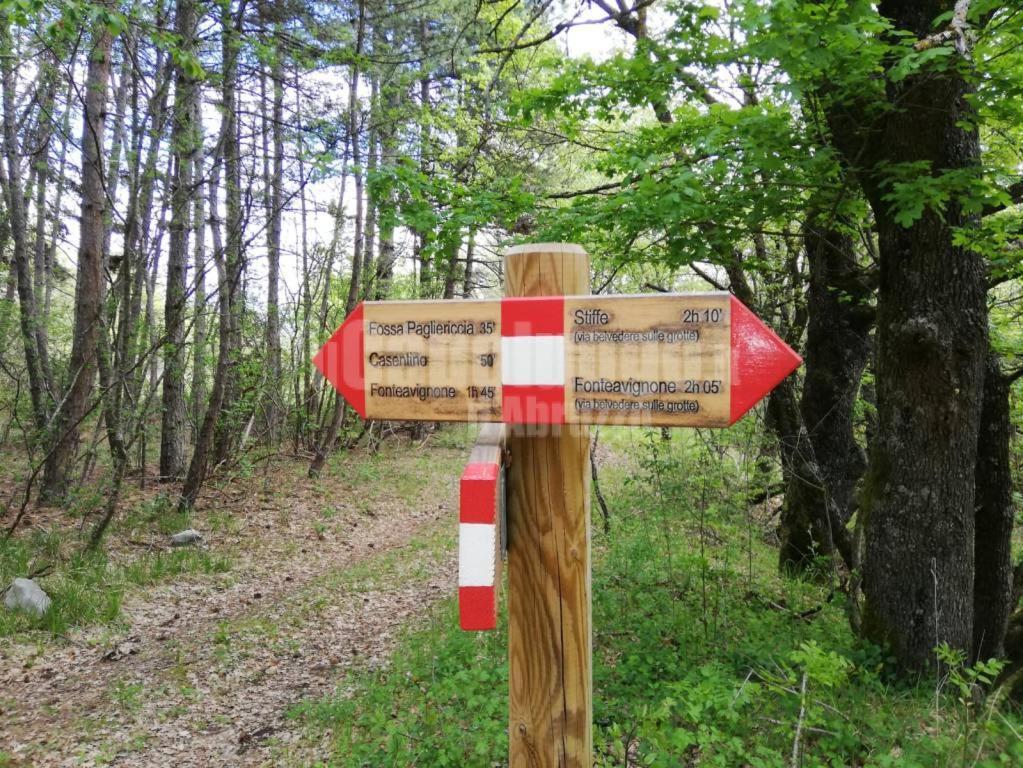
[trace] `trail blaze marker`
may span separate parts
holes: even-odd
[[[487,424],[481,430],[460,481],[458,598],[461,627],[466,630],[491,630],[496,628],[498,595],[501,579],[500,570],[505,538],[505,494],[506,434],[503,425]]]
[[[577,245],[549,243],[514,247],[505,253],[506,298],[490,301],[362,302],[317,353],[314,363],[364,419],[502,422],[516,427],[487,426],[482,431],[460,482],[459,591],[460,623],[466,629],[493,629],[496,625],[502,542],[501,515],[507,447],[507,525],[510,705],[510,766],[592,766],[592,718],[588,424],[723,427],[735,422],[799,365],[801,358],[742,304],[727,293],[660,294],[637,296],[589,296],[589,257]]]

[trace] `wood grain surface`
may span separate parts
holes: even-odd
[[[509,713],[510,768],[542,768],[557,766],[588,768],[592,765],[592,659],[588,446],[588,428],[575,425],[514,428],[509,439],[512,458],[509,470],[508,545],[510,702]],[[589,292],[589,258],[578,246],[551,244],[517,247],[505,253],[506,293],[511,296],[584,294]]]

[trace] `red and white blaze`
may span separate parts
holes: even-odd
[[[499,499],[501,470],[499,451],[495,462],[474,462],[467,465],[460,479],[459,560],[458,573],[460,626],[465,630],[491,630],[496,628],[499,567],[502,549],[500,540]]]
[[[501,305],[501,352],[502,414],[504,423],[558,424],[564,423],[565,401],[565,297],[525,298],[504,298]]]

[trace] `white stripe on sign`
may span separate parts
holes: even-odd
[[[513,385],[565,385],[564,336],[514,336],[501,338],[502,366],[502,384]]]
[[[492,524],[459,523],[459,571],[458,582],[459,586],[493,586],[495,578],[496,539],[496,526]]]

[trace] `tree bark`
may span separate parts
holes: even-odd
[[[67,492],[71,467],[77,447],[80,421],[86,414],[96,368],[98,337],[101,330],[104,291],[103,258],[106,200],[103,163],[106,105],[113,37],[108,25],[101,20],[96,25],[85,86],[82,137],[81,141],[82,169],[81,193],[82,207],[80,222],[74,328],[69,368],[71,377],[63,402],[55,418],[54,444],[47,458],[41,489],[41,499],[50,502],[61,500]],[[101,6],[112,7],[108,1]]]
[[[225,125],[221,139],[223,155],[225,216],[224,237],[224,267],[227,273],[228,299],[227,345],[221,349],[216,370],[222,373],[224,378],[213,444],[213,460],[217,465],[227,460],[242,429],[235,409],[227,410],[224,405],[236,405],[239,386],[239,360],[244,293],[242,278],[245,267],[242,250],[244,222],[242,199],[242,163],[238,113],[238,63],[244,3],[239,7],[237,17],[232,13],[233,3],[227,3],[222,10],[222,46],[223,72],[221,94]]]
[[[370,299],[374,288],[377,221],[377,197],[373,180],[378,168],[378,154],[377,150],[379,130],[379,79],[374,75],[371,79],[369,118],[367,134],[366,178],[366,208],[364,230],[364,242],[361,274],[363,286],[360,295],[365,299]]]
[[[973,634],[973,661],[979,661],[1002,656],[1008,619],[1014,607],[1013,598],[1012,536],[1015,516],[1012,493],[1013,481],[1010,459],[1010,441],[1013,430],[1010,409],[1010,381],[1003,372],[997,355],[992,352],[987,355],[975,477],[976,499],[975,548],[975,572],[973,602],[974,621]]]
[[[360,145],[357,90],[359,75],[358,58],[352,64],[349,98],[349,130],[355,179],[356,214],[352,273],[346,305],[346,316],[354,310],[359,294],[359,273],[363,243],[363,219],[362,178],[363,170],[360,166]],[[308,472],[309,477],[314,478],[318,476],[329,454],[337,440],[340,429],[343,422],[346,402],[339,392],[335,399],[334,407],[329,424],[317,448]],[[359,0],[356,40],[356,57],[361,53],[365,29],[365,0]],[[343,216],[343,209],[337,213]]]
[[[873,347],[870,333],[873,323],[872,290],[860,270],[851,236],[828,226],[817,214],[810,216],[805,229],[805,247],[810,275],[808,293],[808,322],[804,358],[804,382],[799,408],[801,422],[793,459],[793,469],[782,510],[780,564],[783,571],[802,572],[819,556],[830,557],[840,552],[850,570],[857,566],[850,536],[845,527],[853,511],[855,486],[866,467],[866,458],[854,435],[854,409],[861,379]]]
[[[352,263],[346,309],[346,315],[354,309],[360,295],[360,285],[365,247],[364,215],[365,209],[364,188],[365,170],[362,166],[361,141],[361,109],[357,94],[360,72],[357,64],[353,64],[351,77],[349,99],[349,131],[352,136],[351,146],[355,188],[355,214]],[[357,44],[360,49],[364,28],[363,15],[360,3],[360,18]]]
[[[45,382],[52,382],[52,372],[49,361],[48,316],[46,302],[41,300],[46,294],[48,277],[47,264],[47,202],[50,174],[50,147],[55,122],[54,108],[57,84],[56,64],[47,56],[43,63],[44,74],[39,96],[41,102],[37,122],[34,152],[34,169],[36,178],[35,197],[35,229],[33,246],[34,264],[34,294],[37,305],[37,340],[41,373]]]
[[[935,666],[934,648],[943,642],[969,653],[973,642],[975,507],[975,474],[987,338],[986,276],[981,256],[954,242],[956,229],[977,224],[953,199],[939,211],[929,207],[909,226],[896,220],[883,190],[883,166],[910,162],[927,163],[932,174],[978,166],[980,153],[968,83],[957,65],[941,71],[923,71],[886,85],[887,110],[863,157],[842,150],[851,165],[867,160],[864,185],[878,224],[880,261],[877,334],[878,435],[871,453],[861,506],[865,519],[864,590],[866,597],[863,628],[870,640],[889,645],[902,670],[921,671]],[[933,20],[950,6],[947,2],[886,0],[878,8],[899,30],[909,30],[921,38],[931,33]]]
[[[186,312],[188,251],[193,188],[193,171],[200,144],[194,121],[198,96],[198,84],[188,70],[196,51],[195,37],[197,20],[194,0],[178,0],[176,7],[175,32],[179,39],[180,58],[175,67],[175,96],[171,119],[171,145],[174,166],[171,181],[171,201],[170,236],[167,266],[167,286],[164,313],[165,342],[163,347],[164,363],[162,395],[161,440],[159,471],[162,481],[178,480],[184,471],[186,458],[186,404],[185,400],[186,342],[185,316]]]
[[[194,317],[192,350],[191,419],[193,426],[193,433],[197,433],[202,420],[206,399],[206,377],[207,311],[206,276],[207,262],[205,246],[205,226],[204,168],[201,153],[195,156],[195,176],[197,181],[194,194],[193,231],[194,290],[193,305]],[[197,104],[194,119],[198,135],[202,135],[201,113]]]
[[[27,232],[27,218],[22,181],[22,171],[17,130],[17,109],[15,87],[15,53],[10,33],[9,21],[5,16],[0,19],[2,30],[1,48],[4,151],[6,166],[0,179],[3,185],[12,246],[11,259],[16,277],[21,335],[29,381],[30,396],[36,430],[41,434],[48,422],[48,384],[43,373],[42,358],[46,353],[40,349],[41,322],[34,287]]]
[[[474,229],[469,231],[466,248],[466,260],[461,294],[463,298],[467,299],[471,297],[474,285],[473,280],[476,230]]]
[[[271,444],[276,444],[280,437],[280,421],[281,417],[279,400],[283,385],[281,354],[279,293],[283,195],[283,169],[284,151],[283,120],[284,88],[283,47],[279,45],[275,49],[271,75],[273,93],[271,127],[272,139],[272,173],[270,181],[269,216],[267,235],[268,271],[266,341],[268,361],[267,395],[264,406],[268,438]]]
[[[301,92],[298,86],[299,74],[296,66],[294,85],[296,97],[294,121],[298,128],[298,175],[300,206],[301,257],[302,277],[301,335],[300,362],[296,372],[296,397],[296,448],[308,444],[308,426],[312,421],[312,413],[315,401],[311,360],[312,356],[311,337],[313,291],[308,242],[308,215],[302,122],[303,118]],[[332,254],[328,252],[326,259],[328,266],[324,275],[325,283],[329,283],[329,272]],[[342,151],[342,173],[347,153]]]
[[[215,454],[218,429],[222,427],[222,411],[228,393],[235,352],[235,304],[241,280],[243,266],[240,252],[241,224],[240,191],[237,185],[239,167],[235,103],[238,60],[237,42],[242,23],[233,16],[231,5],[226,3],[221,10],[223,71],[222,98],[225,105],[218,142],[219,156],[214,158],[208,190],[208,204],[213,242],[213,254],[218,274],[218,307],[219,311],[218,356],[208,405],[198,434],[179,502],[179,509],[185,511],[193,507],[204,482],[211,453]],[[218,197],[221,162],[227,177],[225,198],[227,205],[226,239],[218,216]]]

